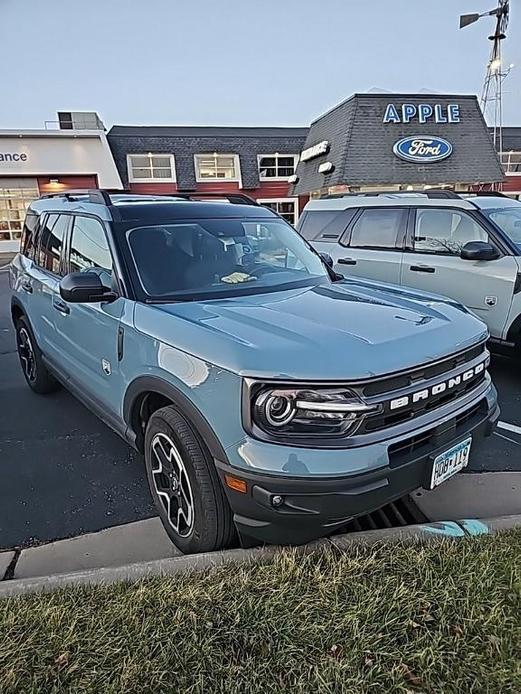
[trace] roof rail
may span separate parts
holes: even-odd
[[[503,192],[497,191],[471,191],[467,193],[466,192],[465,197],[500,197],[505,198],[510,197]]]
[[[247,195],[242,193],[208,192],[203,191],[181,192],[177,191],[169,195],[187,200],[195,201],[207,198],[222,199],[226,199],[233,204],[242,204],[260,206],[260,204],[254,199]]]
[[[438,199],[442,198],[453,199],[461,199],[461,195],[452,190],[444,189],[434,189],[420,190],[401,190],[397,191],[393,190],[372,192],[355,192],[345,193],[338,195],[327,195],[320,199],[332,199],[342,197],[369,197],[392,196],[423,196],[432,199]]]
[[[84,197],[88,197],[88,201],[91,202],[101,204],[108,206],[113,205],[109,194],[106,190],[98,189],[72,189],[53,193],[46,193],[40,196],[41,199],[62,197],[70,201],[78,200],[78,198]]]

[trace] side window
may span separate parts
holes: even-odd
[[[32,213],[28,213],[25,218],[22,234],[21,245],[21,253],[28,258],[35,261],[37,243],[37,235],[39,218],[38,215]]]
[[[112,258],[103,226],[99,221],[93,218],[78,216],[74,216],[70,247],[69,266],[70,272],[97,271],[105,285],[111,287],[112,275]]]
[[[64,237],[70,219],[69,215],[48,214],[44,220],[39,234],[40,238],[38,257],[38,265],[42,268],[55,274],[60,274],[60,262]]]
[[[489,237],[487,232],[465,212],[451,209],[433,208],[429,209],[417,209],[414,233],[414,250],[418,252],[427,253],[459,255],[463,246],[470,241],[488,241]]]
[[[355,208],[344,210],[311,210],[305,213],[301,224],[298,225],[298,231],[308,241],[314,240],[324,242],[331,242],[338,241],[341,236],[356,212]]]
[[[362,213],[353,226],[349,246],[352,247],[363,247],[387,249],[397,249],[399,236],[405,222],[406,214],[406,210],[399,208],[386,209],[380,208],[367,208],[362,211]]]

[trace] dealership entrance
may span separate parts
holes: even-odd
[[[317,197],[330,194],[410,190],[421,190],[441,187],[463,192],[481,186],[490,186],[504,181],[504,173],[490,136],[476,97],[470,95],[370,94],[354,95],[314,121],[311,125],[292,183],[290,194]]]

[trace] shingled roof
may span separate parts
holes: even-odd
[[[297,168],[298,181],[291,190],[290,194],[303,194],[337,185],[425,184],[494,182],[503,180],[504,175],[476,97],[471,95],[378,94],[355,94],[316,120],[311,125],[304,148],[308,148],[323,141],[329,142],[329,151],[307,161],[301,161]],[[406,123],[383,123],[384,113],[389,102],[400,108],[403,103],[420,104],[441,104],[444,109],[449,104],[458,103],[460,108],[460,123],[438,123],[431,121],[421,124],[417,121]],[[393,153],[393,145],[402,138],[416,135],[438,136],[448,140],[453,146],[452,155],[442,161],[420,164],[402,160]],[[319,173],[318,168],[323,162],[331,162],[335,169],[330,173]]]
[[[219,152],[239,155],[243,189],[254,189],[260,186],[257,155],[278,153],[297,154],[302,150],[309,128],[291,127],[252,127],[122,126],[116,125],[108,132],[108,139],[116,164],[124,185],[128,184],[126,157],[128,153],[167,153],[174,154],[178,187],[183,190],[192,190],[196,188],[196,180],[194,158],[195,154]]]

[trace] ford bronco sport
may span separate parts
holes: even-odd
[[[107,193],[99,190],[47,196],[31,204],[25,223],[21,250],[11,265],[12,311],[21,366],[28,385],[37,393],[48,393],[62,383],[144,456],[151,492],[167,534],[184,553],[225,548],[238,532],[245,541],[300,543],[332,532],[353,517],[373,510],[417,488],[433,488],[467,465],[482,436],[490,434],[498,417],[497,394],[488,376],[487,327],[459,304],[413,290],[352,278],[343,279],[275,212],[255,204],[235,204]]]

